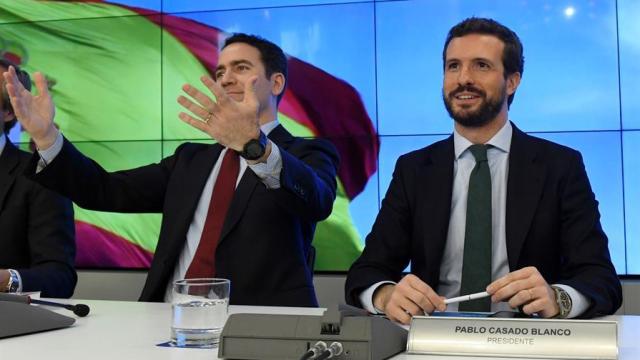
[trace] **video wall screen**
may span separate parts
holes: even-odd
[[[110,171],[158,162],[185,141],[212,143],[206,135],[179,121],[177,98],[184,82],[200,86],[199,77],[212,72],[225,37],[234,32],[255,33],[280,45],[289,57],[289,86],[279,109],[279,121],[296,136],[329,138],[336,145],[343,159],[338,174],[339,189],[332,216],[318,225],[314,243],[317,250],[316,271],[346,271],[362,249],[390,181],[397,157],[404,153],[421,148],[450,135],[453,124],[442,104],[442,48],[448,29],[467,16],[492,17],[513,29],[521,38],[525,51],[525,71],[509,115],[516,126],[527,132],[580,150],[598,201],[614,264],[619,274],[640,274],[640,170],[636,154],[640,149],[640,104],[632,97],[640,91],[637,76],[640,71],[640,4],[634,0],[522,2],[408,0],[400,1],[290,0],[216,1],[181,0],[63,1],[14,0],[0,3],[0,37],[1,55],[20,64],[27,72],[42,71],[50,81],[57,108],[56,122],[67,138]],[[75,207],[78,242],[77,265],[82,268],[148,268],[158,239],[160,218],[158,214],[116,214],[88,211]],[[16,126],[9,134],[11,140],[29,149],[29,137]]]

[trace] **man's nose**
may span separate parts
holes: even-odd
[[[220,85],[224,87],[224,86],[234,84],[236,80],[231,71],[225,71],[222,76],[219,80],[220,80]]]
[[[473,77],[469,67],[465,66],[462,66],[458,74],[458,83],[461,85],[469,85],[474,83]]]

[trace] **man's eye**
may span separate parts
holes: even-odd
[[[450,63],[449,65],[448,63],[447,69],[450,70],[455,70],[459,68],[457,67],[459,67],[457,63]]]
[[[479,62],[477,65],[479,69],[481,69],[485,70],[490,68],[489,64],[488,64],[484,62]]]
[[[224,74],[223,72],[216,72],[215,74],[215,78],[216,80],[221,78]]]

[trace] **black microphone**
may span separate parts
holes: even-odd
[[[90,310],[89,306],[84,304],[75,304],[77,305],[70,304],[66,304],[58,303],[47,301],[37,299],[33,299],[29,298],[31,303],[51,306],[62,307],[69,310],[73,311],[74,314],[80,317],[84,317],[89,314]]]
[[[47,301],[37,299],[33,299],[28,296],[23,295],[0,293],[0,301],[4,301],[24,303],[29,304],[38,304],[65,308],[65,309],[73,311],[74,314],[80,317],[84,317],[89,314],[90,310],[89,306],[82,304],[73,305],[71,304],[65,304]]]

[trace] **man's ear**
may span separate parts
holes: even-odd
[[[280,95],[284,90],[285,82],[285,78],[283,74],[281,73],[273,73],[271,76],[272,89],[271,90],[273,95],[276,96]]]
[[[518,72],[514,72],[516,73],[511,74],[508,76],[506,81],[507,93],[509,96],[515,93],[520,83],[521,78],[521,74]]]

